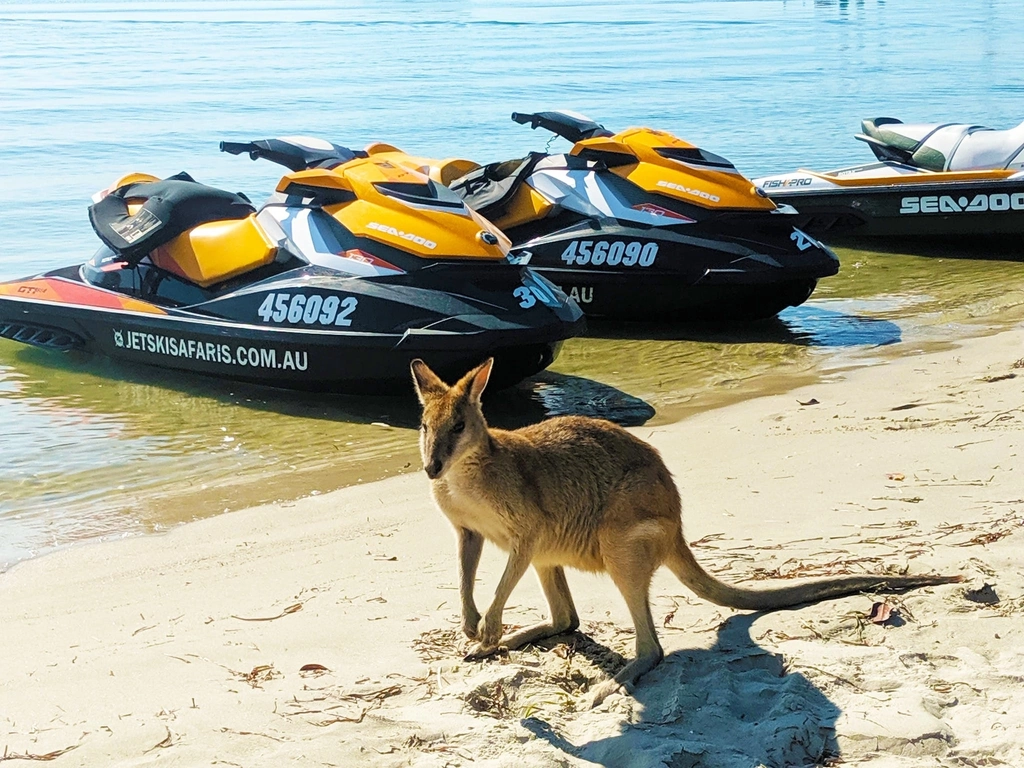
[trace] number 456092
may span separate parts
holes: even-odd
[[[266,297],[257,311],[260,318],[267,322],[280,322],[344,326],[351,326],[352,322],[351,316],[358,306],[358,298],[350,296],[343,298],[332,295],[325,297],[317,294],[307,295],[302,294],[270,293]]]
[[[621,241],[584,241],[571,241],[561,255],[561,260],[571,265],[620,266],[633,267],[631,266],[650,267],[654,262],[658,252],[658,244],[654,242],[643,243],[636,241],[627,242]]]

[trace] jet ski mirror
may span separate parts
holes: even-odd
[[[541,127],[574,143],[590,138],[601,137],[610,137],[614,135],[600,124],[582,115],[559,111],[550,111],[538,113],[522,113],[512,112],[511,119],[515,122],[525,125],[529,124],[532,129]]]
[[[368,157],[366,152],[351,150],[324,140],[311,137],[295,136],[244,142],[234,142],[222,141],[219,145],[220,151],[235,155],[248,154],[252,160],[263,158],[283,166],[294,172],[326,164],[337,164],[347,162],[358,157]]]

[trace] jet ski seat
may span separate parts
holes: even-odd
[[[277,249],[257,221],[254,214],[243,219],[215,221],[201,224],[181,234],[172,240],[157,247],[148,256],[155,266],[205,288],[272,263],[277,255]]]
[[[430,177],[434,180],[446,186],[450,186],[454,182],[469,173],[481,167],[479,164],[467,159],[455,158],[446,158],[430,168]]]
[[[98,237],[117,254],[130,261],[136,261],[158,246],[170,241],[191,228],[206,222],[230,219],[243,219],[255,212],[254,206],[243,196],[198,183],[185,172],[162,180],[129,182],[118,187],[89,207],[90,222]]]
[[[546,157],[546,154],[531,152],[527,157],[491,164],[472,170],[458,178],[453,179],[448,186],[465,201],[467,205],[488,219],[497,220],[505,214],[519,189],[532,172],[539,161]]]
[[[182,173],[164,180],[154,180],[137,173],[89,208],[90,221],[99,238],[116,253],[130,263],[136,263],[148,254],[154,265],[203,287],[207,287],[273,262],[278,249],[255,220],[255,208],[244,196],[204,185],[194,181],[188,174]]]
[[[877,157],[883,160],[894,160],[932,171],[951,171],[989,169],[1024,169],[1024,122],[1014,128],[1003,130],[995,130],[982,126],[963,124],[906,124],[896,119],[883,117],[862,121],[863,134],[856,134],[858,138],[870,144]]]

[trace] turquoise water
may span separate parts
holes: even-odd
[[[90,195],[129,170],[168,175],[185,169],[201,181],[263,198],[280,177],[275,166],[217,153],[217,142],[306,133],[356,147],[378,139],[424,155],[501,159],[545,147],[547,136],[510,122],[509,112],[563,107],[582,111],[616,129],[639,123],[666,129],[729,158],[749,177],[799,166],[832,167],[868,159],[867,148],[852,139],[861,118],[888,115],[916,121],[966,121],[1007,127],[1023,120],[1024,46],[1020,45],[1020,0],[902,2],[858,1],[594,2],[240,2],[65,2],[0,2],[0,279],[14,278],[83,260],[96,246],[85,214]],[[401,471],[416,463],[414,437],[407,429],[373,426],[409,419],[406,405],[345,400],[309,401],[51,355],[0,342],[0,566],[73,539],[143,530],[253,502],[288,497]],[[570,343],[554,371],[581,378],[534,382],[523,397],[541,412],[608,407],[665,418],[714,403],[718,394],[770,374],[800,376],[886,342],[909,346],[967,334],[1015,315],[1024,281],[1016,262],[935,261],[842,251],[843,273],[822,285],[813,302],[744,339],[682,331],[644,342],[605,338]]]

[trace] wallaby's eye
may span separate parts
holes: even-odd
[[[465,421],[459,421],[453,425],[451,430],[453,434],[458,434],[463,432],[465,428]]]

